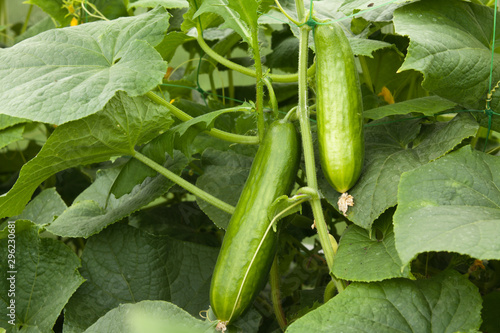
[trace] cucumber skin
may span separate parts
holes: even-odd
[[[229,322],[234,320],[250,305],[257,294],[265,285],[276,250],[276,233],[271,229],[267,235],[251,268],[243,286],[238,300],[238,294],[246,272],[264,234],[269,225],[268,209],[277,197],[288,193],[293,185],[299,162],[299,143],[294,125],[283,121],[275,121],[270,126],[259,148],[252,164],[249,176],[245,184],[234,213],[229,223],[221,248],[213,274],[210,291],[211,308],[219,321]]]
[[[352,50],[342,28],[336,23],[325,25],[316,25],[314,33],[314,37],[316,52],[316,92],[317,126],[320,162],[325,177],[336,191],[343,193],[350,189],[357,182],[362,170],[364,158],[364,136],[363,132],[362,99],[358,74]]]

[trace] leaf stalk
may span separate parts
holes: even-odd
[[[229,142],[243,144],[259,144],[259,138],[255,136],[249,136],[236,134],[227,132],[214,128],[210,129],[212,130],[206,132],[209,135]],[[184,122],[191,120],[193,118],[161,97],[150,91],[151,92],[146,93],[146,96],[155,102],[166,107],[172,112],[172,114],[180,120]],[[234,111],[239,111],[244,110],[244,107],[233,107]]]
[[[178,185],[182,187],[194,195],[214,206],[230,214],[234,214],[235,207],[234,207],[204,191],[171,171],[165,168],[159,164],[139,152],[135,151],[133,157],[151,168],[167,178]]]

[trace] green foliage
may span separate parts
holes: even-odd
[[[66,308],[65,330],[69,332],[81,332],[91,326],[109,311],[124,303],[137,303],[146,300],[160,300],[173,302],[194,316],[207,307],[209,282],[217,254],[217,249],[172,239],[166,236],[156,236],[119,222],[89,239],[82,255],[82,267],[80,271],[86,281],[70,300]],[[195,262],[201,263],[195,266]],[[192,263],[187,265],[182,263]]]
[[[104,22],[100,21],[71,28],[53,29],[35,36],[0,52],[0,99],[7,101],[2,106],[2,112],[10,115],[48,123],[61,124],[93,114],[101,110],[117,91],[125,91],[132,96],[141,96],[161,82],[166,65],[153,47],[163,40],[163,35],[168,26],[168,16],[159,9],[140,16]]]
[[[303,332],[309,329],[318,332],[329,332],[336,330],[347,332],[372,331],[383,332],[447,332],[468,331],[477,328],[481,321],[480,317],[481,299],[475,286],[457,273],[450,271],[446,271],[432,279],[413,281],[402,279],[396,279],[374,283],[353,283],[343,292],[329,301],[323,306],[299,319],[288,328],[286,332]]]
[[[468,255],[480,259],[500,259],[500,248],[496,240],[500,237],[497,226],[500,220],[500,208],[499,175],[497,171],[500,167],[498,158],[465,147],[434,162],[403,174],[399,187],[398,200],[399,205],[394,218],[395,222],[396,247],[403,264],[406,265],[416,254],[427,251],[451,251]]]
[[[302,150],[295,155],[301,162],[291,194],[263,204],[263,225],[275,219],[272,232],[277,238],[276,270],[272,269],[272,282],[262,289],[241,316],[230,323],[226,332],[264,333],[289,332],[500,332],[498,309],[500,305],[500,177],[500,25],[495,26],[495,1],[425,0],[337,0],[312,2],[300,0],[280,0],[283,13],[273,0],[32,0],[17,3],[0,0],[0,308],[0,332],[68,333],[97,332],[218,332],[209,297],[212,275],[228,225],[259,148],[257,140],[275,119],[287,117],[302,138]],[[315,74],[318,70],[313,35],[305,20],[336,21],[355,54],[362,95],[365,139],[365,159],[358,182],[348,191],[354,199],[345,216],[338,209],[339,195],[323,176],[319,165]],[[244,260],[250,254],[232,250],[228,259]],[[255,231],[254,221],[244,222],[249,235]],[[234,280],[242,273],[235,269]],[[7,308],[15,300],[15,310]]]
[[[0,303],[2,308],[0,324],[5,328],[10,327],[9,332],[19,331],[23,326],[34,331],[45,332],[51,331],[59,315],[71,296],[84,281],[77,270],[80,265],[80,260],[70,248],[61,242],[54,239],[41,237],[40,233],[43,229],[27,220],[16,220],[15,225],[15,247],[16,251],[15,270],[11,268],[7,272],[6,265],[2,265],[0,288],[2,292]],[[9,236],[9,227],[5,227],[0,233],[0,254],[6,261],[8,252]],[[7,323],[10,303],[6,291],[15,289],[15,327]]]

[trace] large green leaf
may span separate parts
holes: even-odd
[[[60,26],[68,26],[72,18],[69,14],[69,11],[63,7],[63,0],[27,0],[25,3],[38,6],[39,7],[56,21],[57,21]]]
[[[198,316],[200,310],[208,310],[210,280],[216,260],[218,249],[187,242],[178,241],[164,236],[154,236],[120,222],[89,238],[83,253],[81,275],[88,280],[77,291],[66,306],[65,319],[65,332],[70,333],[83,331],[112,309],[123,303],[134,303],[144,300],[158,300],[171,301],[193,315]],[[110,332],[108,329],[100,332]]]
[[[67,206],[58,193],[55,188],[48,188],[39,193],[25,208],[21,214],[12,218],[15,219],[29,220],[38,225],[46,225],[52,222],[54,218],[63,213]]]
[[[399,188],[398,199],[398,207],[394,218],[395,222],[396,247],[404,266],[419,253],[430,251],[441,251],[456,252],[480,259],[500,259],[500,227],[500,158],[476,151],[467,146],[432,163],[403,174]]]
[[[473,331],[478,329],[481,322],[481,297],[476,287],[463,276],[454,271],[446,271],[430,279],[413,281],[402,279],[396,279],[373,283],[353,283],[344,291],[317,309],[312,311],[291,324],[285,332],[289,333],[316,332],[342,332],[347,333],[370,332],[399,333],[403,332],[414,333],[448,333]]]
[[[46,229],[57,235],[75,237],[88,237],[100,231],[109,225],[127,216],[156,199],[168,191],[175,183],[160,175],[145,180],[139,185],[134,188],[132,192],[117,199],[110,192],[110,190],[120,172],[120,169],[110,169],[99,172],[96,181],[76,198],[73,204],[52,223]],[[169,158],[162,166],[177,174],[180,174],[188,162],[181,153],[175,154],[175,159]]]
[[[355,17],[361,17],[368,21],[379,22],[387,22],[392,20],[393,13],[395,9],[405,4],[407,2],[404,0],[396,0],[390,2],[386,0],[345,0],[341,7],[338,9],[346,15],[349,15],[355,13],[360,13]]]
[[[19,118],[15,117],[7,116],[9,115],[0,114],[0,130],[5,129],[14,125],[26,122],[26,119]]]
[[[426,97],[423,97],[392,104],[390,104],[376,108],[364,111],[363,116],[364,118],[373,119],[380,119],[384,117],[395,115],[403,115],[411,113],[419,113],[428,116],[432,116],[436,114],[453,108],[456,104],[448,100],[435,96],[430,96]]]
[[[200,14],[201,13],[196,14],[197,11],[202,4],[203,0],[187,0],[189,4],[189,8],[187,12],[183,16],[184,19],[181,25],[182,31],[186,32],[200,24],[203,30],[212,27],[220,25],[223,21],[221,17],[215,13],[207,12]]]
[[[416,120],[402,118],[395,122],[385,118],[371,123],[365,132],[365,145],[366,149],[365,164],[362,174],[356,185],[349,192],[354,198],[354,205],[347,213],[347,218],[362,228],[369,229],[374,220],[388,208],[397,205],[397,187],[401,174],[438,158],[451,150],[467,138],[476,134],[478,126],[471,116],[466,114],[460,114],[449,122],[426,125],[420,130],[420,123]],[[321,190],[329,202],[336,207],[339,195],[319,173],[319,183]],[[417,137],[421,131],[418,142],[411,144]]]
[[[22,135],[24,131],[25,125],[23,124],[20,124],[13,126],[3,129],[0,130],[0,149],[1,149],[10,144],[18,141],[22,139],[23,137]]]
[[[157,333],[215,333],[215,323],[211,323],[207,321],[202,321],[193,317],[186,312],[171,303],[162,301],[143,301],[135,304],[123,304],[114,309],[101,318],[93,325],[86,330],[85,333],[136,333],[140,332]]]
[[[194,18],[206,12],[215,13],[221,16],[225,22],[222,27],[230,28],[239,34],[245,42],[252,46],[252,31],[256,31],[258,26],[257,21],[259,4],[262,0],[203,0],[200,6],[194,15]]]
[[[160,7],[143,15],[103,22],[96,22],[69,28],[50,30],[23,41],[10,48],[0,50],[0,98],[3,102],[0,108],[0,113],[48,123],[60,124],[85,117],[101,110],[117,91],[125,91],[131,96],[143,95],[161,83],[166,70],[166,64],[153,46],[160,43],[168,26],[169,15]]]
[[[181,123],[155,138],[141,149],[141,153],[150,158],[159,164],[164,163],[166,153],[173,157],[174,148],[178,148],[183,154],[190,158],[193,153],[192,148],[193,140],[202,132],[212,129],[217,118],[218,117],[228,112],[228,110],[221,110],[210,112]],[[119,197],[130,192],[133,186],[142,182],[146,177],[155,175],[158,173],[138,160],[132,159],[127,164],[117,179],[112,189],[112,193]]]
[[[178,47],[179,46],[187,42],[195,40],[193,39],[195,38],[184,33],[176,31],[172,31],[166,35],[162,41],[156,47],[156,49],[161,55],[164,60],[169,61],[173,58]]]
[[[147,7],[153,8],[157,6],[161,6],[165,8],[187,8],[189,5],[187,1],[188,0],[140,0],[133,2],[129,3],[128,8]]]
[[[500,39],[500,30],[497,26],[496,36],[493,36],[493,26],[494,12],[491,8],[463,1],[453,0],[426,0],[412,3],[396,10],[394,16],[394,22],[397,33],[409,36],[410,44],[407,57],[400,71],[414,69],[423,73],[424,77],[423,87],[445,98],[449,99],[469,108],[484,109],[490,73],[491,51],[492,39]],[[500,78],[500,54],[495,53],[493,67],[493,82],[496,83]]]
[[[374,52],[378,50],[387,48],[392,46],[392,44],[386,42],[361,38],[348,38],[351,47],[354,54],[360,56],[366,56],[372,58]]]
[[[46,178],[62,170],[83,164],[87,164],[105,161],[116,155],[132,155],[134,151],[134,146],[146,142],[171,125],[172,121],[165,109],[153,103],[144,97],[138,97],[132,98],[123,93],[119,93],[108,103],[103,111],[89,117],[68,123],[56,128],[38,155],[23,166],[16,184],[6,195],[0,197],[0,217],[16,215],[21,212],[35,190]]]
[[[342,235],[336,255],[332,271],[335,276],[344,280],[366,282],[383,280],[398,277],[412,277],[408,266],[401,271],[402,263],[396,250],[394,236],[392,221],[394,210],[392,209],[383,214],[374,224],[372,233],[356,225],[351,225]]]
[[[54,239],[38,237],[41,229],[27,220],[17,220],[15,224],[15,243],[11,243],[12,239],[9,235],[9,226],[0,232],[0,257],[4,260],[0,274],[0,327],[6,328],[8,332],[38,332],[51,332],[56,320],[71,296],[84,280],[76,270],[80,265],[80,260],[71,249],[61,242]],[[7,322],[12,319],[6,315],[11,311],[6,307],[11,305],[11,299],[15,299],[15,327]],[[15,262],[7,262],[8,253],[14,254]],[[7,296],[10,289],[15,295]]]
[[[236,206],[240,195],[249,173],[253,158],[231,151],[224,152],[209,148],[202,154],[202,163],[206,166],[203,174],[197,180],[196,185],[202,189],[208,192],[227,203]],[[226,228],[229,222],[231,215],[211,205],[200,199],[196,200],[200,207],[219,228]]]

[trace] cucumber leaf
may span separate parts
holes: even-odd
[[[202,162],[204,166],[204,173],[196,180],[196,185],[202,189],[212,194],[226,203],[236,206],[244,185],[249,174],[253,158],[233,151],[226,151],[224,152],[209,148],[202,154]],[[219,228],[226,228],[229,222],[231,215],[197,198],[197,202],[200,207]]]
[[[375,22],[388,22],[392,20],[394,10],[399,7],[405,5],[407,1],[403,0],[398,0],[390,2],[386,0],[345,0],[339,10],[347,16],[352,14],[357,13],[356,18],[361,17],[368,21]]]
[[[384,117],[396,115],[403,115],[411,113],[418,113],[427,116],[433,116],[440,112],[451,109],[457,104],[455,103],[437,96],[429,96],[409,100],[397,103],[385,105],[380,107],[364,111],[363,116],[364,118],[373,119],[380,119]]]
[[[67,206],[55,188],[48,188],[39,193],[32,201],[28,203],[21,214],[11,218],[15,220],[21,219],[24,220],[29,220],[38,225],[46,225],[51,223],[54,219],[56,217],[63,213],[67,208]]]
[[[224,23],[220,28],[230,28],[239,34],[245,42],[252,46],[252,31],[257,30],[258,26],[257,22],[259,3],[262,1],[254,0],[203,0],[193,17],[195,19],[200,15],[207,12],[219,15],[224,19]]]
[[[174,149],[179,149],[190,160],[192,153],[192,144],[196,137],[202,132],[212,129],[217,118],[223,114],[228,113],[228,110],[218,110],[201,115],[190,120],[179,124],[154,139],[142,148],[140,152],[153,160],[157,163],[161,164],[165,162],[165,155],[168,154],[173,157]],[[158,173],[138,160],[132,159],[125,166],[113,186],[112,191],[118,198],[125,194],[130,192],[134,186],[140,183],[147,177],[152,177]]]
[[[365,132],[365,165],[360,178],[357,183],[348,193],[354,197],[354,206],[350,208],[347,214],[347,218],[362,228],[370,229],[374,220],[387,209],[396,205],[399,179],[402,173],[413,169],[438,158],[450,151],[467,138],[476,134],[479,124],[468,114],[459,114],[452,121],[424,126],[418,142],[412,143],[417,137],[421,131],[421,126],[419,120],[402,118],[393,120],[384,118],[370,123]],[[318,175],[319,186],[325,197],[336,208],[340,194],[331,187],[324,177],[321,171]]]
[[[128,4],[128,9],[136,8],[140,7],[153,8],[157,6],[161,6],[167,9],[174,8],[185,8],[189,7],[188,1],[186,0],[137,0],[139,1],[132,2]]]
[[[106,161],[114,156],[127,155],[134,155],[134,146],[149,141],[161,131],[169,127],[173,122],[168,112],[164,108],[153,103],[145,97],[130,98],[124,93],[118,93],[106,106],[104,110],[92,116],[65,124],[57,127],[47,141],[38,155],[23,166],[17,181],[8,193],[0,197],[0,217],[11,216],[19,214],[30,199],[34,191],[45,179],[58,172],[75,166]]]
[[[403,266],[396,250],[392,221],[393,209],[384,213],[374,222],[372,232],[355,225],[351,225],[342,235],[336,255],[332,271],[337,278],[350,281],[366,282],[379,281],[399,277],[411,278],[412,277],[409,267],[401,268]]]
[[[215,324],[197,319],[175,305],[171,303],[163,301],[151,301],[147,300],[133,304],[122,304],[109,312],[101,318],[93,325],[87,329],[84,333],[100,333],[104,332],[111,333],[134,333],[138,332],[159,333],[216,333]]]
[[[99,171],[97,180],[77,197],[72,205],[53,222],[46,229],[59,236],[80,237],[88,237],[99,232],[104,228],[113,223],[127,216],[156,199],[168,191],[175,184],[161,175],[159,175],[145,180],[139,185],[134,188],[132,192],[117,199],[110,193],[110,189],[119,173],[119,169],[115,168],[111,169]],[[178,152],[173,159],[169,157],[162,166],[179,175],[187,164],[187,160]]]
[[[494,10],[488,7],[468,2],[453,0],[426,0],[411,3],[396,10],[394,16],[394,23],[397,34],[410,36],[410,43],[407,56],[399,71],[412,69],[422,72],[424,76],[423,87],[436,94],[471,109],[484,109],[486,95],[488,90],[492,52],[491,47],[493,39],[500,42],[500,25],[497,25],[495,37],[493,31]],[[492,78],[494,84],[500,80],[500,55],[497,49],[494,54]],[[495,104],[492,109],[498,110],[499,105]]]
[[[26,3],[28,4],[35,5],[41,8],[42,10],[53,18],[53,20],[57,22],[59,26],[68,26],[72,18],[69,14],[68,10],[63,7],[63,0],[27,0]]]
[[[3,129],[0,130],[0,149],[1,149],[10,144],[18,141],[22,139],[23,139],[23,133],[25,128],[25,124],[19,124],[14,126],[13,126]]]
[[[478,259],[500,259],[500,246],[498,241],[500,234],[498,226],[500,222],[500,157],[486,154],[472,149],[467,146],[434,162],[403,174],[399,185],[398,206],[394,219],[394,229],[396,240],[396,247],[403,264],[406,265],[419,253],[430,251],[444,251],[465,254]]]
[[[477,288],[465,277],[454,271],[448,270],[430,279],[413,281],[399,278],[381,282],[367,283],[354,283],[348,286],[345,290],[317,309],[310,312],[291,324],[286,331],[287,333],[318,332],[344,332],[348,333],[363,332],[382,332],[389,333],[404,332],[449,333],[474,331],[478,329],[481,323],[481,298]]]
[[[25,119],[14,117],[2,114],[0,114],[0,130],[5,129],[12,126],[22,123],[27,122],[27,120]]]
[[[101,318],[109,311],[123,303],[135,303],[145,300],[158,300],[171,301],[193,315],[198,316],[199,312],[208,308],[210,280],[219,249],[188,242],[175,240],[165,236],[154,236],[124,223],[118,223],[89,238],[82,255],[82,267],[80,271],[86,281],[77,291],[66,306],[64,328],[64,332],[81,332],[95,323],[99,325],[105,317]],[[95,325],[87,332],[95,332]],[[107,328],[104,332],[111,332]]]
[[[15,225],[15,263],[10,262],[7,270],[8,243],[12,246],[9,235],[9,226],[0,232],[0,256],[5,260],[0,271],[0,289],[2,293],[0,297],[0,327],[6,328],[8,332],[51,332],[54,325],[61,312],[71,296],[84,281],[76,269],[80,266],[80,260],[71,249],[62,242],[52,238],[41,238],[39,234],[44,229],[26,220],[16,220]],[[7,308],[10,304],[10,299],[15,299],[15,310],[14,327],[6,321],[12,319],[6,315],[11,312]],[[16,298],[8,298],[8,290],[13,288],[9,283],[13,281],[15,285],[13,289]]]
[[[50,30],[23,41],[10,48],[0,50],[0,99],[4,101],[0,107],[0,113],[48,123],[61,124],[88,116],[102,110],[117,91],[125,91],[131,96],[143,95],[161,83],[167,68],[166,64],[158,53],[153,47],[160,43],[168,26],[169,15],[161,7],[147,13],[134,17],[122,18],[111,21],[99,21],[68,28]]]

